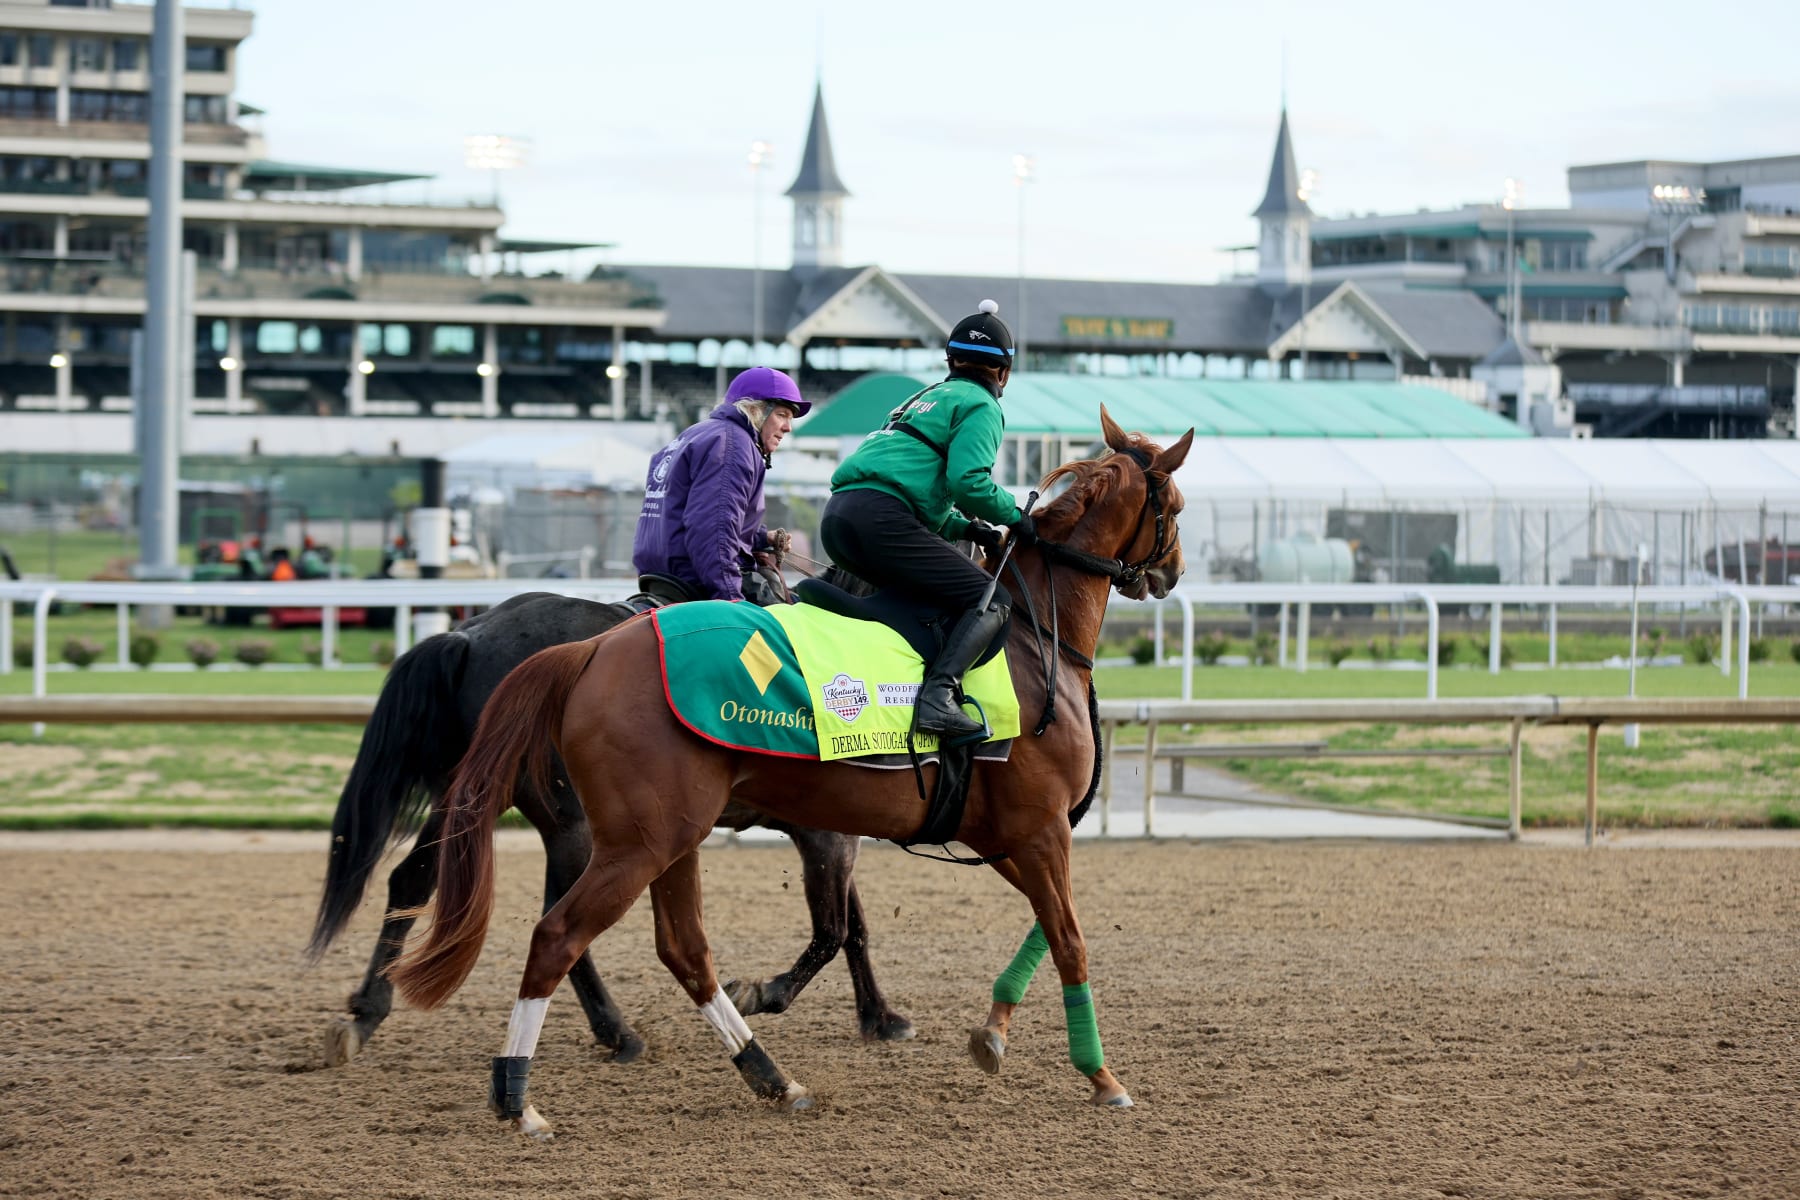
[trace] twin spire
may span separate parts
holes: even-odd
[[[792,233],[793,265],[797,272],[806,273],[843,265],[843,201],[851,195],[837,171],[823,98],[822,81],[816,84],[808,132],[797,175],[785,195],[794,202]],[[1290,286],[1310,277],[1310,222],[1314,214],[1300,194],[1301,182],[1284,102],[1265,194],[1253,214],[1260,223],[1258,280],[1266,286]]]
[[[794,203],[792,234],[793,266],[797,273],[806,274],[843,265],[843,202],[850,194],[837,173],[823,100],[821,83],[816,84],[810,124],[799,170],[786,194]]]

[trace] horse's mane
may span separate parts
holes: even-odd
[[[1064,480],[1070,481],[1067,489],[1038,514],[1038,520],[1058,528],[1071,527],[1087,511],[1121,486],[1127,477],[1129,458],[1115,451],[1097,459],[1077,460],[1060,465],[1044,476],[1038,487],[1040,494],[1047,494],[1053,486]],[[1141,434],[1129,433],[1129,446],[1154,460],[1161,448]]]

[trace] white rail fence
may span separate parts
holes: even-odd
[[[1423,609],[1426,617],[1425,699],[1439,695],[1439,649],[1443,607],[1484,605],[1489,611],[1489,672],[1501,671],[1505,610],[1542,610],[1549,623],[1552,667],[1555,663],[1557,611],[1572,607],[1629,610],[1632,614],[1677,605],[1717,609],[1720,626],[1719,669],[1737,676],[1739,698],[1748,697],[1752,606],[1800,605],[1800,586],[1557,587],[1509,585],[1253,584],[1182,585],[1158,603],[1155,626],[1156,662],[1168,664],[1161,611],[1172,604],[1181,612],[1181,699],[1192,700],[1197,614],[1205,609],[1279,606],[1279,665],[1288,666],[1290,635],[1294,645],[1293,670],[1307,672],[1314,606],[1397,606]],[[13,671],[14,602],[28,602],[33,608],[33,695],[46,695],[48,615],[56,602],[116,607],[119,664],[126,665],[132,607],[144,605],[196,607],[295,607],[320,609],[322,665],[335,667],[339,608],[395,608],[396,654],[408,648],[412,613],[417,609],[490,606],[527,591],[545,591],[603,601],[620,601],[637,590],[633,579],[385,580],[220,583],[64,582],[0,582],[0,675]],[[1114,603],[1128,609],[1137,605],[1114,596]]]
[[[1634,625],[1640,613],[1672,606],[1689,606],[1705,611],[1716,606],[1720,625],[1719,670],[1728,676],[1736,672],[1739,698],[1748,698],[1752,606],[1800,605],[1800,586],[1742,586],[1570,587],[1514,585],[1253,584],[1180,585],[1156,605],[1155,659],[1160,665],[1178,661],[1182,671],[1182,700],[1192,700],[1197,614],[1204,610],[1278,605],[1278,666],[1290,666],[1288,647],[1291,635],[1294,646],[1292,669],[1301,674],[1308,670],[1313,607],[1354,606],[1423,608],[1426,618],[1425,699],[1438,698],[1441,613],[1448,606],[1484,606],[1489,611],[1488,670],[1497,675],[1503,666],[1504,609],[1541,611],[1549,623],[1551,666],[1556,666],[1557,620],[1560,608],[1598,608],[1631,612]],[[1181,611],[1180,656],[1166,654],[1162,613],[1171,604]]]

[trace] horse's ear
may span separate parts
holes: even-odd
[[[1171,474],[1182,465],[1191,448],[1196,431],[1191,427],[1177,442],[1159,453],[1152,463],[1151,469]]]
[[[1131,444],[1128,436],[1110,416],[1103,403],[1100,408],[1101,427],[1106,445],[1115,451],[1123,452],[1129,448]]]

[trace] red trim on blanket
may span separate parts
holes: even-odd
[[[788,752],[727,742],[708,734],[691,723],[685,718],[673,700],[669,683],[667,663],[667,650],[656,609],[648,613],[656,633],[659,653],[659,666],[666,702],[671,713],[685,728],[698,737],[713,744],[740,751],[768,756],[820,762],[819,755]]]

